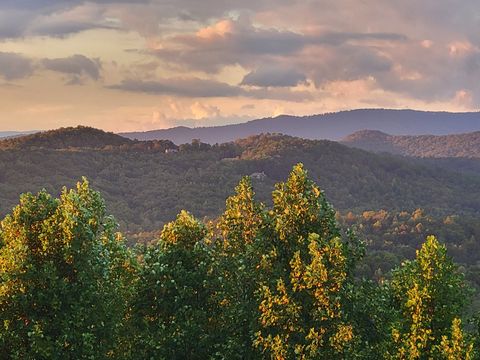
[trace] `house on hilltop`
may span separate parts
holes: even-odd
[[[263,171],[261,172],[256,172],[251,174],[250,176],[252,179],[259,180],[264,180],[268,177],[267,176]]]

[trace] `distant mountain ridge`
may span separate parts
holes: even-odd
[[[113,133],[108,133],[98,129],[82,126],[77,127],[69,127],[46,131],[18,137],[2,139],[0,141],[0,149],[22,149],[41,148],[56,149],[79,148],[102,148],[109,145],[114,146],[126,145],[134,141]]]
[[[110,132],[106,132],[99,129],[83,126],[69,127],[26,135],[0,139],[0,150],[14,149],[19,150],[45,149],[62,150],[76,149],[119,150],[159,151],[163,152],[167,149],[175,149],[178,147],[170,141],[166,140],[144,141],[135,141]]]
[[[393,135],[421,135],[425,134],[442,135],[480,131],[480,112],[463,113],[431,112],[409,110],[361,109],[327,114],[298,117],[286,115],[270,118],[259,119],[240,124],[210,127],[190,128],[181,126],[169,129],[138,132],[121,133],[121,135],[131,139],[145,140],[164,139],[170,140],[177,144],[187,143],[194,139],[199,139],[203,142],[212,144],[217,143],[222,143],[262,133],[277,133],[309,139],[317,139],[340,140],[352,133],[364,129],[378,130]]]
[[[15,137],[29,135],[37,132],[39,132],[35,130],[33,131],[0,131],[0,139],[9,138]]]
[[[474,158],[480,158],[480,131],[469,133],[438,136],[430,135],[408,136],[397,136],[391,135],[375,130],[363,130],[353,133],[345,138],[340,142],[348,146],[374,152],[386,152],[394,154],[417,157],[424,157],[447,158],[451,157]]]

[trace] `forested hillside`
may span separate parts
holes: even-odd
[[[122,150],[151,150],[164,151],[169,148],[177,148],[172,142],[167,140],[153,141],[134,141],[118,135],[89,127],[79,126],[75,127],[63,128],[21,136],[8,138],[0,140],[0,150],[12,149],[21,150],[49,149],[58,150],[83,150],[87,149]]]
[[[242,176],[260,172],[254,182],[260,200],[267,202],[274,183],[285,177],[292,165],[301,160],[311,171],[311,175],[327,193],[329,199],[339,211],[389,210],[412,211],[419,207],[439,215],[464,214],[478,214],[480,210],[480,176],[458,174],[430,164],[426,165],[389,155],[376,155],[328,141],[314,141],[278,135],[261,135],[225,144],[212,146],[196,142],[179,146],[178,153],[165,153],[164,148],[175,145],[167,142],[150,142],[161,145],[158,149],[149,146],[147,141],[118,146],[106,146],[96,149],[58,149],[56,145],[54,149],[12,149],[0,151],[0,214],[6,214],[15,203],[20,193],[31,191],[35,192],[44,188],[54,193],[64,185],[72,185],[82,176],[87,176],[95,187],[102,191],[111,209],[124,230],[140,231],[157,229],[170,220],[183,208],[189,208],[197,217],[217,216],[232,188]]]
[[[90,148],[102,148],[106,146],[118,146],[132,143],[133,141],[112,133],[108,133],[97,129],[79,126],[75,128],[65,128],[43,132],[17,137],[6,139],[0,141],[0,149],[33,149],[37,148],[48,149]]]
[[[447,158],[451,157],[466,158],[480,158],[480,132],[476,132],[461,134],[455,134],[440,136],[427,135],[413,136],[395,136],[372,130],[363,130],[350,135],[343,139],[342,143],[349,146],[375,152],[386,152],[408,156],[421,157]]]

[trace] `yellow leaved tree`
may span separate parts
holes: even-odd
[[[352,271],[351,260],[347,255],[351,253],[348,242],[343,240],[335,220],[335,213],[322,192],[310,179],[301,164],[294,167],[287,182],[278,184],[273,194],[273,208],[270,213],[272,224],[272,234],[265,247],[269,249],[262,256],[260,268],[270,276],[259,286],[259,329],[256,334],[255,345],[267,356],[273,359],[322,359],[343,358],[354,341],[355,331],[344,315],[342,304],[345,299],[346,289]]]
[[[393,345],[390,357],[397,359],[466,359],[472,356],[473,347],[466,341],[458,318],[461,314],[468,298],[468,289],[458,268],[447,255],[445,246],[440,244],[434,236],[429,236],[418,252],[415,260],[406,262],[394,272],[390,285],[395,304],[401,311],[400,319],[393,326],[392,333]]]

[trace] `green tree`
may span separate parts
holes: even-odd
[[[465,360],[469,360],[473,358],[473,349],[474,344],[467,339],[462,329],[461,324],[461,319],[455,318],[452,323],[451,331],[450,336],[444,335],[439,346],[437,347],[437,351],[441,359],[450,360],[455,360],[460,359]]]
[[[427,359],[439,357],[438,349],[443,341],[446,349],[448,342],[442,340],[446,335],[450,334],[452,325],[458,327],[457,318],[461,316],[469,294],[463,275],[459,272],[458,268],[447,255],[445,246],[440,244],[434,236],[428,236],[426,241],[418,252],[415,260],[406,262],[398,269],[393,272],[393,277],[390,285],[394,300],[394,307],[401,309],[401,318],[393,327],[392,333],[394,344],[393,358],[402,359]]]
[[[245,176],[236,188],[235,194],[227,199],[225,212],[218,221],[216,235],[213,242],[216,252],[216,268],[222,280],[218,295],[218,300],[222,308],[222,328],[226,337],[224,343],[222,352],[224,357],[241,359],[258,358],[259,354],[253,346],[254,331],[257,327],[258,303],[255,297],[259,282],[262,276],[259,266],[265,240],[268,236],[268,217],[263,204],[257,203],[250,179]]]
[[[116,340],[119,334],[134,273],[134,263],[129,252],[124,245],[122,237],[114,232],[116,227],[112,218],[105,215],[105,206],[100,194],[90,189],[89,183],[85,180],[77,185],[76,190],[64,191],[59,199],[54,199],[44,191],[36,195],[28,194],[22,196],[19,205],[1,223],[0,244],[0,351],[2,358],[17,359],[102,359],[114,354]]]
[[[165,226],[158,242],[146,250],[136,289],[137,295],[132,306],[133,352],[131,358],[152,359],[206,359],[212,356],[219,341],[217,328],[218,312],[213,296],[219,284],[214,278],[211,271],[212,256],[210,246],[204,243],[207,231],[205,226],[183,210],[174,221]]]
[[[335,221],[335,212],[317,186],[309,178],[300,163],[294,167],[287,182],[278,184],[273,194],[273,209],[271,213],[273,220],[273,233],[270,241],[270,250],[263,254],[262,266],[268,274],[269,280],[264,282],[258,292],[260,298],[259,317],[261,329],[256,333],[255,344],[268,356],[273,359],[319,359],[344,358],[346,351],[353,342],[354,332],[351,324],[345,321],[342,303],[346,295],[346,285],[350,276],[350,260],[346,258],[349,251],[346,241],[342,241],[340,232]]]

